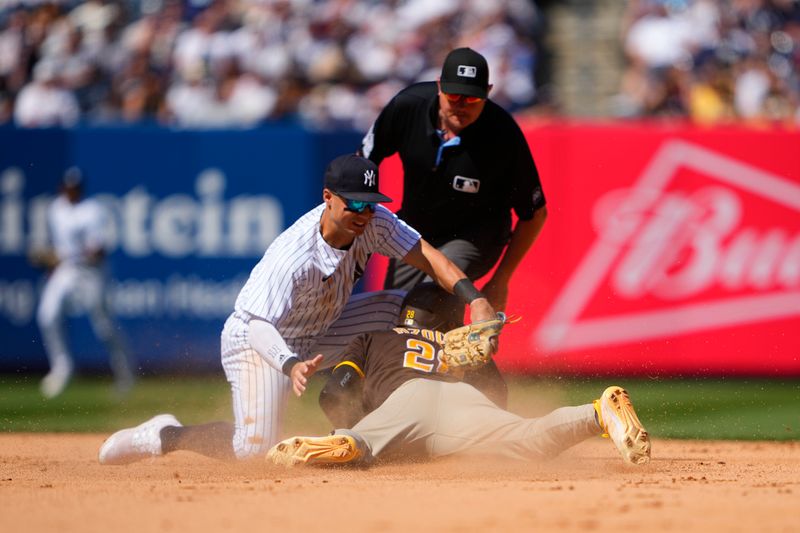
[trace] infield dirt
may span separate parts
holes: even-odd
[[[362,469],[281,468],[258,461],[222,463],[184,452],[125,466],[100,466],[95,456],[105,434],[1,434],[0,439],[0,531],[136,533],[155,531],[204,532],[227,531],[493,531],[798,531],[800,527],[800,443],[674,441],[654,440],[652,462],[643,468],[624,465],[609,442],[598,438],[578,445],[555,460],[543,463],[494,462],[452,459],[425,464],[394,464]]]

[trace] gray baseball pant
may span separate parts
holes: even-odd
[[[336,434],[345,434],[354,437],[368,460],[390,457],[394,455],[440,457],[454,454],[491,455],[524,460],[552,458],[568,448],[590,437],[600,435],[602,431],[596,420],[593,404],[559,408],[540,418],[526,419],[498,407],[474,387],[462,382],[452,383],[420,378],[408,381],[391,394],[383,404],[360,421],[351,429],[336,430]]]

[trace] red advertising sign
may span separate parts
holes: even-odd
[[[636,125],[555,125],[525,127],[547,196],[549,216],[542,233],[513,278],[507,311],[524,317],[504,330],[498,362],[506,370],[528,373],[635,375],[800,375],[800,133],[739,128],[711,130],[682,126]],[[386,192],[398,199],[399,165],[393,161],[382,169]],[[382,266],[374,267],[373,288],[383,273]]]

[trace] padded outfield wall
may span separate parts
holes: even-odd
[[[357,149],[361,137],[354,133],[314,134],[293,126],[275,126],[253,130],[192,132],[152,128],[79,128],[72,130],[28,130],[0,129],[0,366],[0,371],[44,370],[47,362],[35,322],[35,309],[44,276],[26,263],[27,251],[44,243],[46,206],[54,196],[62,170],[75,163],[87,173],[87,194],[108,203],[115,216],[114,243],[111,265],[115,281],[107,297],[144,371],[203,371],[219,368],[219,336],[224,320],[231,311],[236,294],[270,242],[289,224],[320,201],[324,167],[334,156]],[[78,365],[85,371],[107,371],[108,365],[102,347],[94,338],[86,318],[70,319],[69,329]]]
[[[793,131],[737,128],[699,129],[683,125],[530,123],[524,127],[542,176],[550,214],[545,229],[513,280],[508,310],[524,318],[504,332],[498,361],[505,370],[531,374],[692,375],[800,375],[800,134]],[[33,318],[43,275],[28,266],[24,255],[44,239],[44,213],[63,167],[76,163],[89,173],[88,193],[108,203],[115,214],[113,268],[116,280],[108,296],[144,372],[201,371],[218,368],[219,332],[242,283],[273,237],[319,201],[322,173],[329,158],[356,148],[360,136],[354,133],[316,134],[285,125],[248,131],[191,132],[149,128],[0,131],[0,371],[44,370],[46,361]],[[107,361],[84,319],[71,319],[70,328],[79,366],[88,371],[105,371]],[[397,160],[382,165],[383,192],[398,199],[402,193]],[[384,262],[373,260],[364,283],[369,288],[380,286]]]
[[[504,331],[498,360],[503,369],[532,374],[671,375],[731,375],[800,376],[800,134],[797,130],[733,127],[711,129],[673,123],[574,123],[552,122],[523,124],[540,172],[550,214],[542,233],[512,281],[507,311],[524,317]],[[387,160],[382,169],[385,193],[398,198],[401,192],[399,163]],[[374,265],[372,287],[381,285],[383,265]]]

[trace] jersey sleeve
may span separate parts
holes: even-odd
[[[349,366],[355,369],[362,379],[365,377],[366,369],[366,360],[368,347],[370,340],[370,333],[355,336],[355,338],[346,346],[342,355],[341,362],[337,364],[335,368],[343,366]]]
[[[513,125],[517,139],[513,145],[517,147],[513,156],[511,197],[512,201],[511,205],[518,218],[522,220],[530,220],[538,209],[545,206],[546,201],[536,165],[525,137],[518,125],[514,121]]]
[[[361,148],[361,152],[364,157],[370,159],[378,165],[386,158],[398,151],[399,147],[397,139],[398,125],[396,119],[398,112],[398,97],[395,97],[385,106],[362,140]]]
[[[408,253],[419,241],[421,237],[419,233],[383,206],[378,205],[372,221],[372,225],[374,229],[375,251],[387,257],[401,259],[405,257]]]

